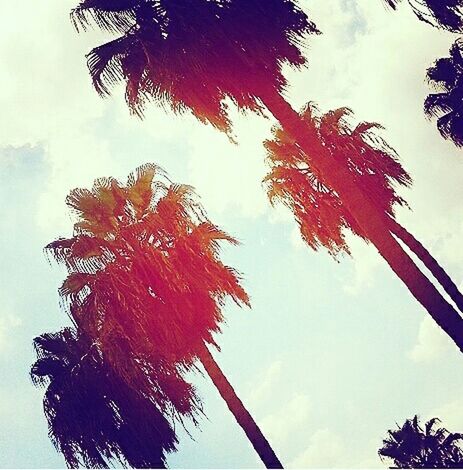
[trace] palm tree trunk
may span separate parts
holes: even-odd
[[[345,205],[369,239],[374,245],[396,274],[442,329],[449,335],[463,353],[463,319],[455,309],[445,299],[431,282],[421,271],[392,235],[384,216],[378,212],[374,204],[364,192],[358,187],[349,171],[335,161],[319,139],[316,128],[303,121],[298,114],[279,93],[270,93],[261,96],[262,101],[287,132],[298,142],[311,160],[311,164],[319,173],[326,184],[336,191]]]
[[[283,467],[269,443],[252,417],[236,394],[233,388],[215,361],[208,348],[204,345],[199,351],[198,356],[206,371],[238,423],[243,430],[266,467],[270,469],[282,469]]]
[[[391,218],[391,232],[395,235],[418,257],[434,276],[457,306],[462,313],[463,311],[463,296],[454,282],[438,262],[424,246],[415,237],[396,221]]]

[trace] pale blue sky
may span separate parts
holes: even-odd
[[[0,216],[2,221],[0,263],[0,467],[61,467],[65,464],[49,442],[41,405],[41,391],[34,390],[27,375],[33,356],[31,341],[35,335],[60,328],[67,322],[58,305],[57,288],[63,275],[59,268],[48,265],[41,248],[53,238],[70,234],[72,223],[63,201],[70,188],[90,185],[95,177],[110,175],[122,178],[139,164],[151,160],[164,167],[174,181],[195,185],[212,220],[242,241],[242,245],[224,250],[225,260],[242,272],[254,308],[241,310],[230,303],[225,310],[228,321],[219,340],[222,350],[217,360],[287,467],[370,467],[382,464],[375,454],[387,429],[415,413],[428,417],[438,414],[452,431],[463,431],[463,365],[460,357],[371,247],[354,240],[352,257],[334,261],[324,252],[314,253],[301,244],[294,222],[283,209],[271,209],[259,182],[265,174],[264,152],[260,143],[268,134],[272,121],[252,116],[235,118],[238,144],[187,117],[179,118],[152,108],[143,123],[128,115],[120,89],[111,100],[100,100],[91,88],[82,55],[99,40],[96,35],[76,36],[66,17],[73,0],[18,0],[14,5],[0,4],[0,86]],[[380,0],[303,0],[325,34],[310,41],[308,71],[287,73],[292,85],[287,95],[296,106],[313,99],[324,109],[347,105],[354,109],[359,120],[376,120],[387,126],[382,135],[396,147],[415,180],[414,188],[403,193],[415,210],[400,212],[399,219],[427,244],[461,285],[463,278],[461,182],[463,174],[462,153],[443,140],[421,112],[425,93],[424,70],[435,58],[446,53],[454,38],[418,22],[405,6],[396,15],[385,10]],[[260,467],[257,457],[207,377],[193,377],[202,394],[207,418],[192,433],[195,440],[182,436],[179,452],[168,459],[172,467]]]

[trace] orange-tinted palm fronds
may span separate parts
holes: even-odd
[[[325,183],[323,178],[311,164],[312,158],[278,125],[274,130],[274,139],[265,143],[270,171],[264,180],[267,186],[269,199],[273,203],[280,201],[292,210],[299,225],[303,239],[310,246],[315,249],[324,246],[333,256],[341,251],[349,252],[345,237],[344,230],[348,229],[363,238],[367,238],[336,192]],[[352,111],[342,108],[322,115],[310,104],[301,111],[302,118],[316,128],[318,137],[329,152],[334,171],[341,165],[348,169],[354,180],[375,204],[380,211],[393,217],[395,204],[406,203],[395,191],[395,183],[407,186],[411,183],[410,177],[402,167],[395,152],[375,132],[378,124],[362,123],[354,127],[348,122]]]
[[[249,298],[240,283],[239,274],[220,260],[220,246],[222,242],[237,244],[236,240],[209,222],[191,186],[171,184],[163,171],[155,165],[147,164],[139,168],[129,176],[127,183],[123,184],[112,178],[101,178],[96,180],[92,190],[78,189],[72,191],[66,201],[77,216],[73,237],[54,241],[46,247],[57,261],[66,265],[69,274],[59,291],[75,323],[99,342],[105,355],[121,376],[145,390],[156,389],[159,396],[157,401],[167,407],[172,406],[183,414],[192,414],[197,403],[194,391],[182,378],[182,371],[193,365],[199,347],[206,343],[216,345],[212,334],[220,332],[220,324],[223,320],[222,308],[228,296],[239,304],[249,304]]]

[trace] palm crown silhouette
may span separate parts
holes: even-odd
[[[156,404],[155,397],[148,397],[127,386],[112,370],[104,360],[96,344],[85,335],[69,327],[57,333],[41,335],[33,340],[38,357],[31,370],[32,381],[37,385],[47,386],[43,402],[52,441],[63,455],[68,466],[74,468],[85,466],[93,468],[108,468],[113,461],[136,468],[166,468],[166,453],[176,450],[177,440],[172,424],[163,414]]]
[[[230,131],[230,124],[223,98],[230,97],[240,108],[260,110],[263,93],[281,92],[287,84],[280,67],[285,62],[298,67],[306,62],[300,50],[301,38],[306,34],[318,32],[315,26],[291,0],[230,0],[120,0],[116,2],[101,0],[83,0],[71,15],[77,28],[87,28],[92,21],[102,28],[122,35],[118,38],[94,49],[88,56],[89,67],[97,92],[107,96],[111,86],[119,82],[126,82],[126,100],[134,114],[141,114],[147,102],[153,100],[176,111],[191,110],[198,119],[211,123],[220,129]]]
[[[429,95],[426,100],[424,105],[425,111],[428,117],[437,117],[437,126],[441,134],[444,138],[452,140],[459,147],[463,147],[463,66],[462,43],[461,38],[452,45],[449,57],[439,59],[435,63],[427,72],[427,77],[436,92]]]
[[[389,430],[387,438],[383,440],[383,446],[379,449],[378,453],[382,460],[391,459],[395,468],[461,468],[463,461],[463,452],[460,442],[463,438],[462,433],[452,433],[442,427],[437,427],[440,419],[434,418],[426,422],[423,427],[420,423],[417,415],[411,419],[407,419],[402,426],[397,426],[397,429]]]

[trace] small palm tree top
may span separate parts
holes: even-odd
[[[459,147],[463,147],[463,57],[462,53],[463,47],[463,43],[460,38],[453,45],[450,51],[450,56],[437,60],[433,66],[428,70],[427,75],[429,82],[437,92],[428,96],[425,102],[425,111],[429,118],[437,117],[437,122],[438,128],[444,138],[452,140]]]
[[[395,468],[462,468],[463,462],[463,451],[460,446],[463,435],[459,433],[450,433],[446,428],[436,426],[441,420],[434,418],[425,423],[424,428],[420,425],[418,416],[415,415],[412,419],[407,419],[402,426],[397,425],[397,429],[389,430],[387,438],[383,440],[383,445],[378,452],[381,459],[391,459]]]
[[[365,239],[365,235],[337,193],[325,183],[312,163],[311,156],[306,154],[295,140],[278,125],[273,129],[274,139],[266,142],[267,160],[270,170],[264,181],[267,187],[269,199],[272,203],[281,202],[292,210],[300,228],[303,239],[311,247],[316,249],[323,245],[333,256],[342,251],[350,252],[343,232],[346,228]],[[348,108],[341,108],[322,115],[313,104],[308,104],[301,112],[302,119],[314,125],[317,130],[320,141],[329,151],[333,172],[340,164],[348,169],[353,178],[383,213],[394,216],[394,204],[404,205],[405,201],[396,193],[394,187],[396,183],[407,186],[411,183],[410,177],[402,167],[394,150],[380,137],[374,131],[381,126],[370,123],[361,123],[354,128],[348,120],[352,113]]]
[[[83,0],[72,12],[71,16],[76,27],[85,29],[92,23],[105,30],[121,35],[117,38],[92,50],[88,56],[88,64],[95,88],[101,96],[108,95],[112,86],[119,82],[126,83],[126,99],[131,111],[140,116],[148,101],[155,101],[178,112],[189,109],[202,121],[211,123],[221,130],[230,131],[230,125],[224,98],[229,97],[241,108],[259,111],[262,93],[281,92],[287,83],[280,69],[284,62],[299,67],[306,62],[302,52],[302,39],[306,34],[319,32],[305,13],[291,0]]]
[[[417,17],[422,21],[423,21],[434,26],[454,32],[463,32],[463,0],[408,0],[409,3]],[[392,8],[396,9],[401,0],[383,0]]]
[[[77,216],[73,237],[59,239],[49,244],[46,249],[60,262],[65,265],[69,273],[60,290],[64,302],[76,324],[98,341],[109,362],[126,381],[139,388],[148,376],[152,381],[145,386],[148,391],[155,387],[166,403],[172,402],[175,409],[188,414],[195,406],[194,391],[181,379],[182,371],[191,366],[198,350],[205,343],[216,345],[212,334],[220,332],[224,302],[229,297],[240,305],[249,303],[249,298],[240,284],[238,273],[220,261],[220,246],[222,242],[238,242],[210,222],[191,187],[171,183],[157,165],[145,164],[130,174],[125,185],[112,178],[101,178],[96,180],[92,189],[74,189],[66,200]]]
[[[37,361],[32,365],[31,376],[35,385],[47,386],[43,402],[45,414],[49,425],[49,434],[55,446],[63,455],[68,466],[75,468],[82,466],[94,468],[107,468],[112,460],[136,468],[164,468],[166,464],[166,453],[174,451],[177,443],[176,435],[170,423],[163,415],[152,398],[146,397],[130,388],[114,374],[103,359],[97,347],[85,335],[79,334],[74,329],[67,328],[57,333],[45,334],[34,339]]]

